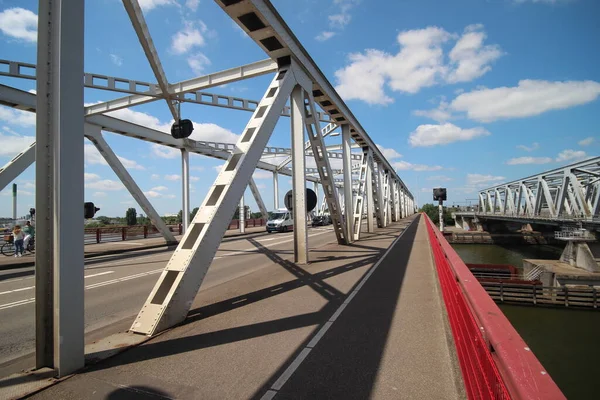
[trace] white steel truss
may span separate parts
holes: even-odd
[[[101,130],[181,150],[183,175],[189,174],[189,152],[225,160],[223,167],[132,326],[131,331],[150,335],[181,322],[186,316],[236,208],[243,203],[244,190],[249,186],[264,217],[268,213],[251,175],[256,168],[273,171],[275,183],[279,174],[293,176],[295,213],[296,217],[295,250],[298,262],[307,262],[304,189],[307,180],[323,186],[322,209],[328,208],[338,242],[346,244],[360,237],[362,214],[366,210],[369,231],[374,232],[374,215],[381,227],[390,221],[414,213],[414,200],[395,171],[268,0],[230,0],[216,2],[250,37],[268,55],[269,59],[172,84],[168,82],[137,0],[122,0],[157,82],[153,83],[83,72],[80,49],[76,47],[77,65],[66,67],[63,59],[73,42],[79,45],[83,35],[64,36],[64,32],[53,33],[38,44],[38,65],[0,60],[0,66],[8,64],[8,72],[0,68],[0,75],[38,80],[38,92],[45,98],[0,84],[0,104],[33,112],[41,106],[38,122],[49,123],[48,118],[65,125],[67,134],[74,137],[75,122],[85,124],[85,134],[95,145],[147,214],[162,232],[161,219],[103,138]],[[177,139],[166,133],[109,116],[104,113],[164,99],[174,119],[179,119],[176,102],[186,102],[253,112],[252,117],[236,144]],[[36,166],[37,188],[37,203],[47,205],[46,215],[57,209],[56,220],[40,227],[51,238],[51,226],[61,227],[60,232],[76,232],[81,222],[63,217],[66,207],[74,209],[84,186],[80,179],[81,168],[72,175],[77,185],[75,200],[62,195],[56,205],[52,203],[53,196],[65,192],[64,183],[54,188],[48,185],[49,168],[54,164],[56,176],[70,176],[67,168],[46,151],[46,144],[58,137],[54,145],[66,139],[61,130],[48,130],[45,124],[38,131],[39,148],[34,145],[13,159],[0,172],[0,184],[12,179],[33,162],[33,151],[39,155]],[[38,320],[55,318],[64,327],[67,320],[58,314],[65,310],[79,313],[70,321],[76,326],[68,332],[73,344],[64,348],[73,354],[61,368],[64,373],[82,361],[83,315],[79,307],[69,308],[64,300],[56,310],[43,302],[53,290],[59,290],[58,298],[67,300],[67,282],[76,283],[75,303],[82,298],[83,275],[78,272],[70,279],[57,283],[36,274],[36,296],[39,313]],[[59,247],[74,235],[61,234],[54,239],[40,242],[36,261],[47,271],[65,274],[82,255],[79,249],[69,256]],[[270,73],[277,73],[261,101],[207,93],[200,90]],[[292,149],[268,147],[267,142],[280,115],[292,118]],[[40,15],[64,29],[64,21],[83,11],[83,4],[67,12],[61,2],[39,2],[51,4],[52,10],[40,6]],[[47,116],[48,91],[40,88],[41,82],[48,85],[56,99],[72,99],[63,103],[82,110],[71,125],[66,123],[59,107]],[[128,95],[84,108],[83,101],[75,91],[84,87],[123,93]],[[584,209],[583,201],[597,204],[597,194],[581,196],[568,188],[561,194],[556,194],[557,202],[571,206],[566,199],[576,198]],[[335,135],[338,127],[343,129],[343,152],[339,154],[337,146],[327,148],[323,138]],[[74,87],[48,81],[48,66],[60,68],[55,73],[69,76]],[[49,360],[48,341],[40,333],[48,333],[47,325],[38,332],[40,357]],[[78,143],[65,147],[79,152],[70,165],[78,165],[83,154]],[[318,168],[304,168],[305,156],[314,156]],[[332,170],[330,160],[343,159],[343,170]],[[189,179],[183,179],[182,195],[185,200],[189,195]],[[358,179],[354,179],[352,160],[358,161]],[[285,162],[269,163],[280,154],[286,154]],[[42,258],[54,253],[57,266]],[[349,150],[356,146],[363,149],[363,154],[353,154]],[[189,215],[189,201],[184,201],[184,214]],[[73,33],[83,26],[78,23],[73,28]],[[170,242],[172,235],[164,231],[165,236]],[[275,185],[276,207],[279,200]],[[335,178],[343,172],[344,180]],[[396,212],[396,202],[403,211]],[[308,142],[304,137],[304,128],[308,134]],[[54,147],[57,154],[65,150]]]
[[[570,220],[595,221],[600,219],[599,201],[600,197],[600,157],[595,157],[584,161],[486,189],[479,192],[479,214],[489,216],[528,219],[551,220]]]

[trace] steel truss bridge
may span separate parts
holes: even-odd
[[[456,212],[455,215],[464,217],[475,216],[482,218],[519,222],[559,225],[567,225],[578,223],[589,227],[600,228],[600,157],[595,157],[590,159],[503,184],[488,188],[479,192],[479,212]]]
[[[415,202],[412,194],[273,6],[266,0],[216,0],[217,5],[268,55],[267,59],[171,84],[163,69],[138,0],[123,0],[123,4],[155,77],[156,83],[84,72],[84,3],[40,0],[37,65],[0,59],[0,75],[36,81],[36,94],[0,84],[0,104],[36,113],[36,142],[16,156],[0,170],[0,189],[5,187],[35,161],[37,228],[35,289],[36,315],[36,368],[51,367],[62,377],[84,366],[84,335],[83,214],[71,211],[81,209],[84,201],[84,137],[91,141],[168,243],[176,241],[149,201],[104,138],[104,131],[181,150],[182,164],[182,204],[185,233],[132,326],[130,331],[146,335],[153,335],[177,324],[185,319],[238,204],[243,204],[243,193],[249,186],[262,213],[268,213],[251,175],[257,168],[273,172],[276,208],[278,204],[278,174],[292,176],[294,199],[294,250],[296,263],[308,263],[307,230],[306,217],[305,188],[308,180],[322,187],[324,206],[330,211],[338,243],[346,245],[359,240],[364,218],[369,231],[415,213]],[[163,100],[175,120],[179,119],[177,103],[181,102],[246,111],[252,114],[237,143],[221,143],[175,138],[163,132],[107,115],[110,111]],[[189,221],[189,153],[194,153],[223,160],[224,164],[193,220]],[[274,76],[260,101],[214,94],[204,91],[210,88],[267,74]],[[291,118],[291,148],[269,147],[268,142],[276,123],[282,115]],[[84,87],[125,94],[110,101],[84,106]],[[341,133],[341,144],[326,147],[324,139]],[[306,168],[307,157],[314,160],[316,168]],[[342,168],[332,169],[332,160],[341,161]]]

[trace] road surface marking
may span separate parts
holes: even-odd
[[[92,284],[85,286],[86,290],[109,285],[143,277],[159,273],[164,271],[164,267],[159,269],[115,279],[103,282]],[[0,305],[0,310],[18,306],[33,303],[36,298],[32,298],[11,303]],[[232,255],[248,253],[257,251],[258,250],[249,249],[228,253],[218,257],[214,257],[215,259],[222,258]],[[25,290],[32,289],[35,287],[31,287],[23,288],[5,292],[0,292],[0,295]],[[115,272],[113,271],[106,271],[101,273],[85,276],[85,278],[99,276]],[[294,238],[282,241],[268,244],[272,246],[293,241]],[[329,230],[307,236],[309,237],[321,235],[334,230],[330,229]],[[155,256],[146,256],[144,258],[157,257]],[[137,257],[136,261],[142,259]],[[112,266],[117,264],[111,263]],[[29,278],[20,278],[23,279],[31,279]]]
[[[343,303],[323,326],[288,367],[275,382],[271,387],[261,398],[261,400],[270,400],[274,398],[284,385],[298,368],[314,347],[324,335],[327,330],[332,326],[335,321],[373,273],[408,229],[418,218],[415,218],[401,233],[391,244],[383,255],[370,269],[361,280],[358,286],[352,292]]]

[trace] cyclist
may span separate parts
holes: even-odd
[[[23,246],[25,251],[27,251],[29,242],[35,235],[35,230],[34,226],[32,226],[30,221],[27,221],[25,226],[23,227],[23,231],[25,235]]]

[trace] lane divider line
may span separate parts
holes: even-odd
[[[320,340],[346,307],[385,258],[412,225],[412,224],[420,218],[415,218],[404,229],[401,233],[391,244],[387,250],[377,262],[370,269],[357,286],[323,326],[288,367],[280,376],[266,393],[261,398],[261,400],[270,400],[274,398],[289,379]]]

